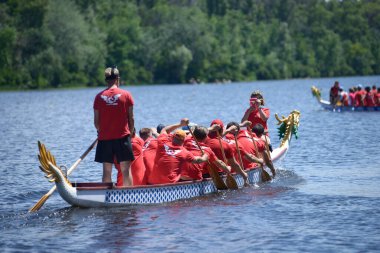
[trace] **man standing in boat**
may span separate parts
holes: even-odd
[[[340,85],[338,81],[335,81],[333,86],[330,89],[330,94],[329,94],[331,106],[332,104],[334,107],[339,100],[339,91]]]
[[[103,175],[102,182],[112,182],[112,167],[115,157],[120,166],[123,176],[123,186],[129,186],[133,185],[133,181],[131,173],[131,163],[134,159],[131,143],[131,135],[133,135],[134,123],[133,107],[134,103],[132,95],[128,92],[119,88],[120,80],[119,70],[115,67],[110,67],[105,70],[105,80],[107,84],[107,88],[95,96],[94,104],[94,125],[98,132],[98,144],[96,150],[95,161],[103,164]]]

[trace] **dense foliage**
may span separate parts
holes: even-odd
[[[122,73],[122,80],[129,84],[172,83],[186,83],[193,78],[206,82],[227,79],[234,81],[265,79],[277,79],[380,74],[380,0],[239,0],[55,0],[0,0],[0,87],[27,88],[37,88],[84,85],[91,86],[103,85],[103,73],[105,66],[116,64]]]

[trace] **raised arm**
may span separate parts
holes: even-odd
[[[238,128],[234,125],[231,126],[227,129],[225,129],[222,135],[223,136],[228,135],[226,134],[231,133],[233,134],[238,131]]]
[[[269,117],[264,113],[263,108],[259,107],[258,109],[260,117],[263,121],[267,121]]]
[[[153,137],[156,138],[159,136],[159,135],[156,128],[151,128],[152,134]]]
[[[241,118],[241,123],[242,123],[248,120],[249,115],[254,111],[254,108],[253,107],[249,107],[249,108],[245,113],[242,119]]]
[[[168,134],[175,130],[176,129],[180,127],[185,126],[189,124],[189,119],[187,118],[182,118],[180,122],[175,124],[169,125],[162,129],[161,134],[163,133]]]
[[[252,124],[253,123],[247,120],[244,121],[243,120],[239,126],[242,127],[250,128],[250,127]]]
[[[216,124],[214,124],[208,128],[209,133],[210,132],[214,132],[217,131],[221,129],[220,125]]]

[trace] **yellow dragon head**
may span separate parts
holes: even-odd
[[[316,97],[318,101],[321,100],[321,92],[317,87],[313,86],[311,87],[312,95]]]
[[[293,110],[286,119],[283,115],[281,120],[277,114],[275,114],[275,118],[276,118],[278,122],[277,124],[280,125],[279,130],[279,135],[280,139],[282,139],[280,146],[284,145],[286,141],[290,141],[292,135],[294,134],[297,139],[298,137],[298,128],[299,124],[300,112],[296,110]]]

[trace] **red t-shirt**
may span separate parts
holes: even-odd
[[[146,185],[145,174],[145,167],[143,159],[143,154],[142,149],[144,142],[140,137],[136,136],[135,137],[131,139],[131,141],[133,152],[135,159],[131,164],[131,170],[133,181],[133,185]],[[114,162],[115,166],[118,172],[117,177],[117,186],[122,186],[123,184],[123,177],[121,171],[120,166],[115,157]]]
[[[213,152],[214,152],[217,158],[223,161],[225,161],[224,160],[220,146],[219,142],[218,137],[212,138],[208,137],[205,142],[206,146],[210,147]],[[226,159],[230,159],[234,157],[233,149],[230,146],[224,139],[221,139],[222,147],[223,147],[226,158]]]
[[[234,143],[235,142],[235,138],[233,134],[229,133],[227,134],[222,138],[226,141],[226,142],[230,144],[230,143]]]
[[[148,178],[148,182],[151,184],[158,184],[173,183],[177,182],[180,178],[181,174],[181,163],[186,162],[192,162],[194,159],[194,155],[190,152],[186,150],[183,146],[177,146],[172,144],[172,135],[162,134],[158,137],[158,145],[154,168]]]
[[[260,124],[264,127],[265,130],[268,130],[267,123],[268,122],[261,119],[259,110],[255,110],[250,113],[247,120],[251,122],[252,123],[251,127],[252,127],[259,123]],[[266,116],[268,119],[270,115],[270,111],[269,108],[261,108],[261,109]],[[246,112],[249,110],[248,108]]]
[[[330,92],[330,96],[336,96],[334,97],[338,96],[339,92],[339,86],[337,87],[333,86],[332,88],[331,86]]]
[[[255,165],[256,164],[249,161],[244,157],[248,154],[252,154],[256,156],[254,146],[251,146],[251,149],[246,147],[248,144],[244,141],[250,142],[248,143],[253,144],[251,138],[250,140],[250,135],[248,131],[246,130],[240,130],[237,136],[238,144],[239,151],[242,158],[243,164],[244,169],[248,169],[254,167]],[[232,148],[234,152],[234,156],[237,162],[240,164],[240,158],[238,152],[236,151],[236,147],[235,138],[233,134],[229,133],[224,137],[229,144],[231,148]],[[257,135],[253,134],[254,138],[255,137]],[[245,139],[242,138],[245,137]],[[252,152],[253,149],[253,154]]]
[[[128,124],[128,113],[129,107],[133,106],[134,102],[132,97],[130,93],[126,91],[119,88],[108,88],[99,93],[95,98],[93,108],[99,112],[99,125],[100,129],[98,135],[98,140],[108,140],[119,139],[130,134],[130,130]]]
[[[229,133],[227,134],[223,137],[224,142],[225,140],[227,144],[228,143],[232,151],[236,161],[240,163],[239,157],[236,149],[235,138],[233,134]]]
[[[257,155],[255,151],[255,147],[250,136],[250,133],[246,130],[240,130],[237,136],[239,150],[242,158],[243,164],[244,169],[248,169],[258,166],[254,163],[246,159],[245,157],[247,154],[251,154],[257,157]],[[227,134],[225,137],[230,140],[230,145],[235,147],[236,150],[235,137],[231,134]],[[238,153],[236,151],[235,157],[236,161],[240,162],[240,158]],[[257,147],[260,153],[262,147],[258,145]],[[253,136],[257,136],[255,135],[253,134]]]
[[[158,143],[157,139],[152,137],[148,137],[150,138],[146,139],[144,145],[142,149],[143,151],[143,157],[146,170],[145,173],[145,180],[147,181],[149,177],[149,176],[153,170],[155,162],[156,155]]]
[[[181,175],[186,176],[196,180],[199,180],[203,178],[203,174],[209,173],[208,168],[206,168],[210,165],[206,162],[199,164],[195,164],[187,162],[183,164]],[[198,147],[193,137],[190,137],[186,138],[183,146],[195,156],[202,156],[202,153]],[[207,147],[205,143],[199,142],[199,144],[201,147],[204,153],[208,154],[208,161],[211,163],[215,162],[217,159],[216,155],[214,153],[211,149],[212,148]]]
[[[349,95],[349,105],[352,106],[356,106],[355,93],[354,92],[350,92]]]
[[[375,106],[375,102],[373,94],[371,92],[367,92],[365,96],[365,106],[371,107]]]
[[[239,155],[237,151],[235,139],[234,135],[230,133],[227,133],[223,138],[228,144],[229,145],[231,150],[232,150],[233,155],[238,164],[241,164]],[[239,149],[240,155],[244,156],[245,152],[238,145]],[[232,172],[234,172],[234,169],[231,169]]]
[[[210,134],[209,136],[205,142],[206,146],[210,147],[211,149],[219,160],[221,160],[224,162],[225,162],[219,142],[218,137],[216,137],[210,138]],[[221,139],[222,147],[223,147],[226,158],[228,160],[235,157],[236,152],[236,148],[235,148],[226,141],[227,140]],[[220,172],[224,171],[223,170],[218,168],[218,167],[213,164],[210,165],[216,170]]]
[[[376,102],[378,107],[379,105],[380,107],[380,93],[377,93],[376,98],[377,98],[377,102]]]
[[[377,90],[375,89],[371,89],[370,93],[375,97],[377,96]]]
[[[131,140],[133,152],[135,159],[131,164],[131,170],[133,178],[133,185],[146,185],[146,181],[145,174],[146,170],[143,157],[143,148],[144,142],[140,137],[136,136]]]
[[[237,137],[239,148],[240,152],[241,150],[243,163],[245,169],[249,169],[255,167],[257,167],[257,164],[246,159],[244,154],[242,153],[250,154],[255,155],[253,156],[259,157],[259,155],[256,151],[255,145],[256,143],[257,150],[259,153],[264,151],[265,149],[265,143],[260,139],[256,137],[256,135],[251,136],[249,132],[245,130],[240,130],[237,136]],[[254,139],[255,143],[254,145],[252,138]]]
[[[349,101],[347,92],[344,92],[340,95],[342,96],[341,98],[341,102],[342,102],[344,106],[348,106],[349,105]]]
[[[356,91],[355,94],[355,106],[363,106],[364,104],[364,103],[363,99],[365,94],[365,90],[359,90],[361,91]]]

